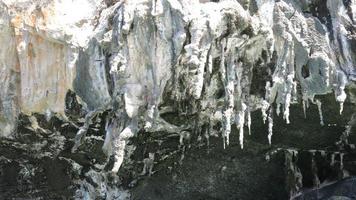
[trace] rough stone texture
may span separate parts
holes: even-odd
[[[218,1],[186,0],[158,0],[112,1],[78,0],[70,1],[0,0],[0,82],[0,196],[4,199],[212,199],[314,199],[353,198],[354,190],[342,192],[343,185],[352,188],[353,177],[329,186],[324,185],[355,175],[356,91],[354,82],[356,78],[355,24],[356,1],[314,0],[297,1],[289,0],[222,0]]]
[[[16,94],[19,89],[17,83],[19,75],[19,62],[17,54],[16,49],[14,34],[14,30],[10,26],[10,17],[8,14],[6,6],[2,2],[0,5],[1,16],[0,21],[0,39],[3,46],[0,51],[1,58],[1,74],[0,72],[1,80],[0,105],[0,117],[1,135],[5,136],[9,136],[13,130],[16,123],[16,117],[19,112],[18,103]]]

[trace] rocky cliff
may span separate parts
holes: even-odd
[[[356,193],[354,177],[356,157],[356,86],[356,0],[223,0],[217,1],[199,0],[74,0],[70,1],[50,0],[0,0],[0,121],[0,196],[4,199],[262,199],[323,199],[341,197],[352,199]],[[343,190],[346,186],[352,189]]]

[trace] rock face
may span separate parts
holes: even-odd
[[[355,87],[356,73],[356,1],[314,0],[222,0],[218,1],[166,0],[113,1],[79,0],[70,1],[0,0],[0,82],[0,193],[4,199],[22,198],[39,199],[285,199],[323,199],[341,196],[352,199],[356,189],[343,193],[327,192],[354,183],[347,180],[336,185],[323,187],[328,183],[355,175],[356,91]],[[314,193],[305,191],[322,187],[323,195],[314,197]]]

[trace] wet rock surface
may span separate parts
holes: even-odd
[[[293,124],[287,125],[282,121],[275,124],[283,131],[275,133],[275,143],[269,147],[265,134],[267,127],[263,124],[258,111],[252,114],[252,119],[260,121],[252,130],[254,134],[246,138],[245,148],[241,151],[236,128],[232,134],[231,143],[225,150],[220,137],[209,137],[209,147],[205,137],[198,139],[196,134],[181,144],[179,134],[160,132],[153,133],[141,132],[128,143],[127,158],[117,175],[110,172],[113,162],[112,158],[107,159],[101,148],[105,138],[101,133],[105,125],[99,122],[99,118],[105,118],[105,114],[101,115],[89,129],[87,136],[75,154],[71,152],[77,127],[54,116],[48,122],[44,115],[20,116],[21,125],[13,139],[1,139],[1,198],[6,199],[91,199],[80,190],[96,192],[97,198],[106,199],[253,199],[288,199],[290,195],[298,199],[327,199],[337,195],[352,198],[354,181],[348,179],[329,186],[321,186],[356,174],[355,167],[356,152],[352,147],[336,145],[345,127],[335,126],[320,127],[317,108],[312,109],[305,120],[301,108],[292,108],[295,113],[299,113],[303,117],[292,119],[304,125]],[[154,153],[154,157],[152,171],[144,170],[150,153]],[[169,113],[163,116],[168,121],[173,119],[177,123],[185,119],[177,119],[176,113]],[[342,119],[330,117],[327,122],[331,123]],[[30,121],[36,119],[38,126],[34,128]],[[345,104],[348,111],[353,108],[354,104]],[[336,108],[330,108],[330,114],[339,112]],[[351,134],[348,141],[355,141],[355,136]],[[344,154],[341,162],[340,154]],[[304,138],[305,133],[309,139]]]

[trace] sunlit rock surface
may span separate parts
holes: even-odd
[[[331,187],[325,185],[355,175],[356,88],[354,82],[356,78],[356,1],[314,0],[223,0],[217,1],[199,0],[107,0],[103,1],[87,0],[62,1],[58,0],[0,0],[0,132],[0,192],[4,199],[18,198],[51,199],[65,198],[82,199],[302,199],[304,195],[319,199],[343,197],[351,198],[352,191],[344,195],[327,192]],[[323,187],[323,196],[319,197],[307,191]]]

